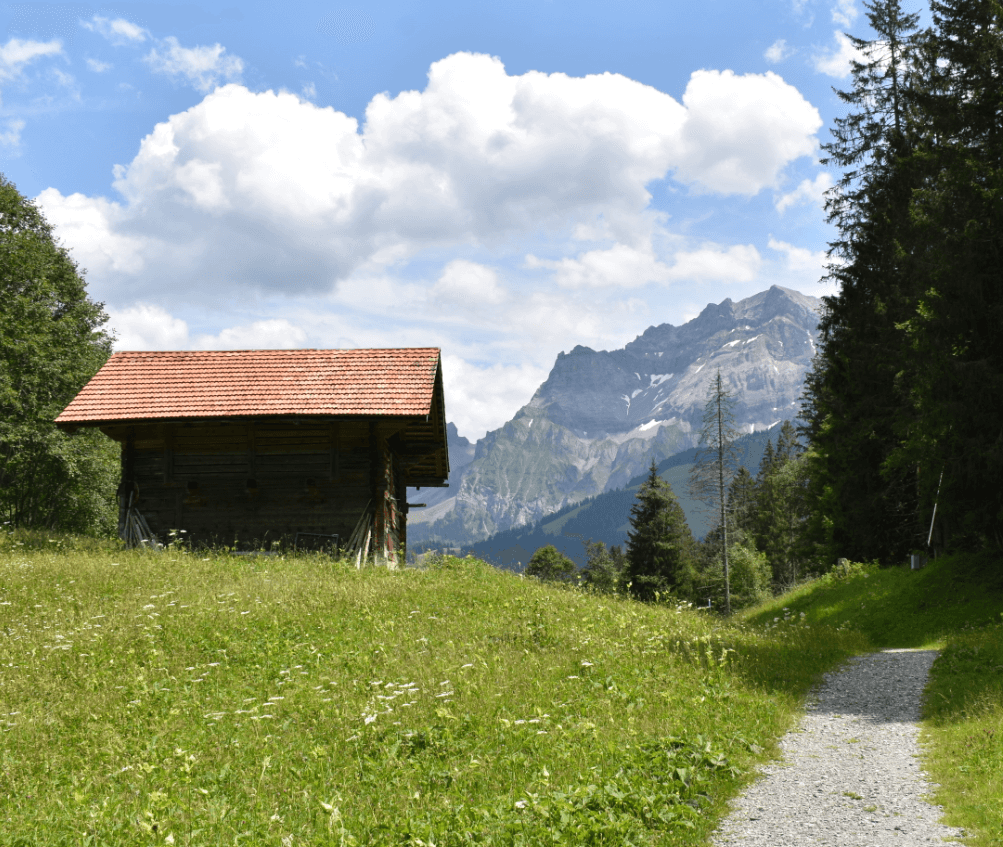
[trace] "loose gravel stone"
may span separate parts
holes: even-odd
[[[827,675],[809,702],[807,713],[800,725],[780,742],[784,761],[764,768],[764,777],[748,788],[712,837],[713,845],[761,845],[765,847],[801,847],[805,845],[825,845],[833,847],[905,847],[956,844],[965,832],[939,824],[942,809],[923,800],[934,788],[920,768],[917,738],[921,699],[936,650],[889,650],[854,658],[844,669]]]

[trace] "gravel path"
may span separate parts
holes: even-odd
[[[733,806],[733,810],[711,838],[714,845],[753,845],[765,847],[800,847],[804,845],[830,845],[834,847],[906,847],[952,844],[965,833],[938,823],[942,810],[922,800],[933,789],[919,765],[917,739],[921,697],[936,650],[889,650],[856,658],[841,671],[826,675],[799,727],[781,741],[783,761],[764,768],[764,777],[748,788]]]

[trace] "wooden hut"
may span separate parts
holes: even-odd
[[[133,539],[137,525],[163,543],[181,529],[193,545],[225,545],[239,548],[340,546],[390,564],[402,562],[406,548],[406,486],[445,486],[449,471],[440,350],[431,349],[290,350],[209,352],[126,352],[114,354],[55,421],[65,431],[94,426],[121,444],[120,532]]]

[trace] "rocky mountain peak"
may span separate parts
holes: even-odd
[[[730,297],[718,304],[709,303],[693,322],[695,330],[708,334],[723,329],[728,329],[733,325],[735,318],[735,307]]]
[[[740,308],[736,312],[736,318],[764,322],[776,317],[788,317],[798,322],[813,321],[817,322],[821,301],[817,298],[804,295],[799,292],[774,285],[769,289],[740,302]]]
[[[673,420],[692,427],[699,419],[710,381],[719,369],[744,408],[740,421],[751,430],[765,427],[793,414],[806,370],[813,354],[820,300],[775,285],[766,291],[736,303],[729,299],[706,306],[699,316],[680,327],[666,324],[650,328],[621,350],[598,351],[579,345],[568,354],[559,355],[552,370],[529,404],[538,416],[545,409],[548,419],[577,433],[612,434],[629,432],[643,425]]]
[[[462,542],[482,538],[498,530],[529,523],[560,507],[622,485],[649,465],[694,445],[710,384],[719,371],[736,400],[736,421],[745,432],[761,431],[797,415],[805,375],[815,351],[820,300],[777,286],[743,300],[709,304],[696,318],[678,327],[668,324],[650,327],[620,350],[597,351],[582,344],[558,355],[550,374],[531,399],[509,422],[477,442],[471,460],[469,443],[449,432],[452,469],[449,489],[428,499],[429,508],[415,515],[416,526],[426,524],[428,537],[449,538]]]

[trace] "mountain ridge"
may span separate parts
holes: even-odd
[[[695,445],[709,386],[718,369],[735,398],[736,422],[743,433],[763,431],[797,415],[803,382],[815,350],[820,299],[775,286],[743,300],[708,304],[697,317],[678,327],[668,324],[650,327],[619,350],[597,351],[581,344],[558,355],[546,380],[512,419],[475,442],[471,458],[469,442],[456,433],[449,444],[463,451],[445,493],[427,497],[428,509],[411,513],[408,538],[420,545],[465,546],[510,528],[528,525],[567,505],[623,486],[649,466]]]
[[[505,530],[469,545],[469,550],[477,557],[503,568],[519,571],[526,564],[534,551],[545,545],[554,546],[582,567],[585,563],[585,541],[601,541],[609,547],[619,545],[625,550],[631,507],[635,503],[637,491],[647,476],[646,472],[629,480],[625,486],[596,495],[579,503],[569,504],[556,512],[530,524]],[[690,448],[665,459],[657,464],[657,473],[669,483],[683,510],[688,524],[696,539],[700,540],[717,520],[716,510],[689,497],[688,481],[698,448]],[[745,435],[736,440],[738,465],[745,467],[753,476],[757,474],[767,442],[775,439],[775,429]]]

